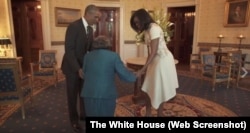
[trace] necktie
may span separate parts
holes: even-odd
[[[91,26],[87,26],[87,42],[88,40],[87,46],[87,50],[90,51],[91,49],[91,45],[93,38],[93,30]]]
[[[92,36],[93,34],[93,30],[91,26],[87,26],[87,32],[88,36]]]

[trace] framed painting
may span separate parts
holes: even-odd
[[[55,7],[55,25],[59,27],[65,27],[67,26],[72,22],[80,18],[81,16],[81,10],[79,9],[63,8],[59,7]]]
[[[225,9],[225,15],[224,26],[227,27],[244,27],[248,26],[249,16],[249,0],[229,0],[226,2]]]

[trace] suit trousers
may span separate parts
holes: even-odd
[[[67,93],[68,111],[71,124],[73,124],[78,123],[79,119],[79,115],[85,119],[85,112],[83,100],[80,96],[80,94],[82,87],[84,81],[79,77],[78,73],[70,73],[72,74],[67,73],[66,75],[65,73],[66,81]],[[78,112],[78,108],[79,110],[81,112]]]

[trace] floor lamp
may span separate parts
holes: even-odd
[[[241,50],[241,46],[242,40],[245,38],[242,34],[237,37],[239,39],[239,43],[238,50]]]
[[[219,39],[219,43],[218,52],[221,52],[222,51],[221,46],[221,41],[224,37],[221,33],[217,38]]]

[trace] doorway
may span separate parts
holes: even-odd
[[[11,0],[11,5],[12,11],[13,21],[15,36],[16,48],[17,56],[19,56],[23,57],[22,63],[22,67],[24,72],[30,72],[30,62],[33,62],[38,60],[39,50],[43,49],[43,41],[42,26],[41,5],[40,1],[32,0]]]
[[[120,9],[117,7],[98,7],[100,10],[102,15],[101,16],[100,20],[96,25],[95,30],[95,34],[94,32],[95,37],[99,35],[104,35],[108,37],[111,41],[112,45],[112,51],[119,53],[120,40],[119,39],[119,30],[120,24],[119,22],[120,18],[119,13],[120,15]]]
[[[193,40],[194,34],[194,30],[195,10],[195,6],[187,6],[185,7],[169,7],[168,9],[168,13],[170,13],[170,21],[174,23],[174,34],[170,41],[168,45],[168,47],[173,54],[175,58],[175,59],[179,60],[179,64],[177,65],[186,65],[189,69],[190,55],[192,52]]]
[[[41,2],[36,0],[11,0],[11,3],[14,28],[17,52],[17,56],[23,56],[22,66],[25,72],[29,72],[30,70],[29,63],[38,60],[38,51],[45,48],[43,44],[44,43],[42,30],[42,22],[41,9],[38,8]],[[113,45],[112,50],[120,54],[120,21],[120,7],[116,5],[112,6],[112,5],[108,6],[99,6],[103,15],[101,21],[97,24],[95,36],[100,35],[104,35],[109,36],[111,40]]]

